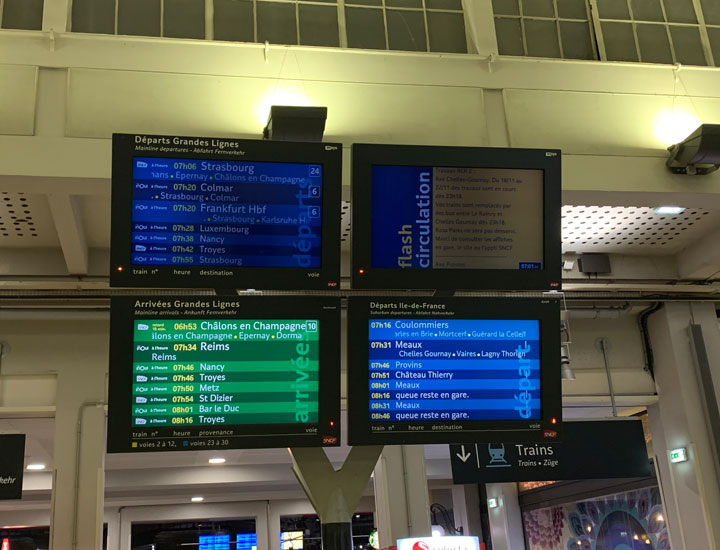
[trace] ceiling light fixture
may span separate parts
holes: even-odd
[[[720,169],[720,124],[702,124],[689,136],[668,147],[670,155],[666,163],[667,168],[674,174],[695,175],[706,175]]]
[[[25,468],[28,470],[35,471],[44,470],[46,467],[46,465],[41,463],[33,463],[35,464],[30,464]]]
[[[195,496],[191,498],[191,502],[200,502],[204,501],[204,497],[200,496]]]
[[[666,205],[660,206],[654,209],[655,214],[662,215],[677,215],[682,213],[685,211],[685,207]]]
[[[566,343],[561,346],[561,358],[560,362],[561,374],[561,380],[575,380],[576,376],[573,370],[570,365],[569,351]]]
[[[217,465],[219,464],[223,464],[227,461],[225,460],[227,459],[218,457],[216,458],[210,458],[208,461],[209,464]]]
[[[685,139],[695,130],[701,125],[701,121],[692,113],[679,108],[674,108],[676,109],[663,111],[657,118],[654,130],[656,138],[664,145],[668,147],[677,143]]]

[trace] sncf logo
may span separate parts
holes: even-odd
[[[544,437],[547,438],[557,438],[558,433],[556,432],[558,431],[550,430],[544,430]]]
[[[424,541],[418,541],[413,544],[412,550],[429,550],[429,545]]]
[[[333,445],[337,443],[337,437],[331,436],[323,436],[323,437],[322,441],[324,445]]]

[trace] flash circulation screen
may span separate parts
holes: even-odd
[[[337,445],[339,393],[336,361],[339,350],[337,327],[331,326],[340,309],[333,300],[291,299],[281,305],[272,298],[231,299],[168,299],[113,300],[111,380],[112,399],[110,416],[112,452],[268,447],[295,445]],[[125,343],[123,336],[129,332],[131,336]]]
[[[543,268],[543,170],[452,167],[373,165],[372,170],[371,213],[371,267],[376,268],[539,270]]]
[[[352,297],[349,304],[349,440],[352,445],[536,441],[558,438],[561,412],[559,364],[559,306],[556,300],[528,299],[505,300],[482,298],[436,298],[410,299],[386,297],[376,299]]]
[[[289,267],[321,268],[322,166],[309,164],[231,161],[170,158],[134,157],[133,170],[131,264],[139,266],[171,265],[184,266]]]

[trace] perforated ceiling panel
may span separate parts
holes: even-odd
[[[59,246],[57,234],[49,207],[45,196],[22,193],[2,191],[0,195],[0,247],[54,247]]]
[[[720,226],[720,212],[693,208],[677,215],[659,215],[650,207],[621,207],[565,205],[562,211],[562,230],[563,252],[600,252],[641,255],[669,255],[674,254],[693,243],[713,228]]]

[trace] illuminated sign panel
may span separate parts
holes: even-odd
[[[422,537],[402,539],[397,539],[397,550],[480,550],[480,546],[478,537],[472,536],[448,536],[446,537]]]
[[[25,444],[26,438],[25,434],[0,434],[0,501],[5,500],[18,500],[22,498],[22,492]]]
[[[322,166],[305,164],[169,158],[133,157],[131,266],[171,265],[175,266],[256,267],[321,267]]]
[[[543,266],[543,218],[540,211],[543,199],[543,170],[529,170],[418,166],[374,166],[372,170],[372,193],[371,268],[461,269],[520,269],[541,270]]]
[[[360,288],[503,289],[558,289],[561,281],[561,247],[560,152],[552,150],[410,146],[354,144],[353,149],[352,196],[352,287]]]
[[[669,454],[671,463],[677,463],[684,462],[688,460],[687,456],[687,452],[686,448],[679,448],[670,451]]]
[[[115,134],[113,138],[113,171],[111,273],[111,286],[246,288],[295,288],[320,289],[337,288],[339,276],[339,245],[341,154],[339,145],[326,144]]]
[[[449,298],[406,299],[387,297],[376,299],[353,297],[349,303],[349,439],[352,444],[460,443],[468,441],[538,441],[558,438],[560,414],[559,351],[559,306],[556,300]]]
[[[317,446],[338,444],[339,375],[337,369],[339,350],[339,305],[336,299],[248,297],[233,299],[195,297],[171,298],[118,298],[113,300],[111,330],[111,387],[109,452],[118,452],[258,447]]]

